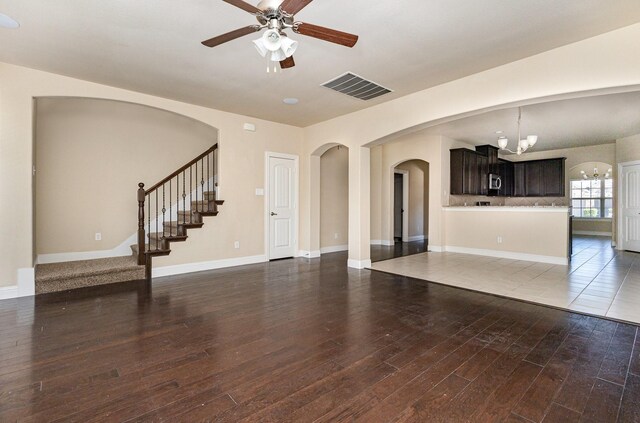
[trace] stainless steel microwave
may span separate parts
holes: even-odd
[[[497,190],[501,189],[502,183],[501,178],[499,175],[495,174],[489,174],[489,189],[492,190]]]

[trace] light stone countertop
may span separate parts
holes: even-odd
[[[498,211],[507,212],[545,212],[566,213],[570,213],[570,207],[566,206],[444,206],[443,211],[468,212],[494,212]]]

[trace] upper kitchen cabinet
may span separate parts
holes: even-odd
[[[550,159],[520,162],[514,163],[520,170],[519,177],[516,178],[514,196],[541,197],[561,197],[565,195],[565,158],[558,158],[554,159]]]
[[[544,190],[544,196],[562,197],[565,196],[565,158],[559,158],[557,159],[544,160],[542,166],[542,174]]]
[[[542,169],[543,169],[542,163],[539,161],[531,161],[529,162],[525,162],[525,196],[530,197],[539,197],[544,196],[544,182]]]
[[[501,178],[502,185],[498,192],[498,196],[507,197],[513,196],[514,188],[514,163],[504,160],[500,159],[498,162],[498,169],[497,173]]]
[[[492,195],[522,197],[561,197],[565,195],[565,158],[512,162],[497,158],[497,148],[490,146],[479,146],[476,151],[463,148],[450,150],[451,164],[451,184],[450,191],[452,195]],[[496,173],[502,178],[502,188],[498,190],[488,191],[489,173]]]
[[[451,161],[450,168],[450,180],[451,184],[450,191],[451,195],[479,195],[481,190],[480,172],[479,159],[480,155],[471,150],[461,148],[459,149],[451,149],[450,154]]]
[[[514,177],[513,184],[514,182],[513,195],[515,197],[522,197],[526,196],[526,180],[525,176],[526,172],[526,162],[513,162],[514,172]]]

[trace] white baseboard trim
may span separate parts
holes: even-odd
[[[96,259],[115,257],[128,256],[132,255],[131,245],[137,244],[137,235],[133,234],[118,246],[113,249],[107,250],[102,250],[83,252],[60,253],[48,254],[42,254],[37,256],[36,264],[41,264],[65,262]]]
[[[379,245],[388,246],[393,246],[395,245],[395,241],[393,240],[381,240]]]
[[[348,262],[348,267],[358,269],[363,269],[371,267],[371,260],[357,260],[349,259]]]
[[[16,285],[4,287],[0,287],[0,300],[7,299],[31,296],[35,295],[35,268],[20,268],[17,272],[17,276],[18,280]]]
[[[443,252],[444,250],[445,249],[441,246],[437,245],[428,245],[428,251],[433,252]]]
[[[416,236],[411,236],[408,238],[409,242],[420,241],[422,241],[426,239],[427,238],[423,235],[418,235]]]
[[[310,251],[304,250],[300,250],[298,253],[298,257],[311,258],[319,258],[321,254],[320,250]]]
[[[588,231],[573,231],[574,236],[575,235],[580,235],[597,236],[610,237],[612,236],[612,232],[608,232]]]
[[[445,251],[450,252],[475,255],[503,258],[518,260],[544,263],[560,265],[568,265],[568,258],[530,254],[514,252],[494,250],[469,248],[453,246],[446,246]]]
[[[18,297],[18,286],[16,285],[12,285],[14,286],[0,287],[0,300],[16,298]]]
[[[340,245],[338,246],[323,247],[320,249],[320,253],[323,254],[338,252],[344,251],[348,251],[348,245]]]
[[[382,245],[382,241],[380,240],[370,240],[370,245]]]
[[[18,290],[18,297],[32,296],[35,295],[35,268],[19,268],[18,271],[18,282],[17,286]]]
[[[152,276],[153,278],[177,275],[204,271],[225,268],[266,262],[267,260],[266,255],[259,255],[255,256],[251,256],[202,262],[192,263],[154,268],[152,270]]]

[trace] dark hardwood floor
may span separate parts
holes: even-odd
[[[225,421],[282,422],[288,421],[431,422],[575,422],[640,422],[640,342],[638,327],[377,272],[346,269],[346,253],[335,253],[313,260],[295,259],[156,280],[149,290],[142,281],[0,302],[0,422],[170,421],[174,422]]]
[[[393,246],[373,245],[370,247],[371,261],[375,262],[422,253],[428,251],[428,240],[421,240],[423,241],[401,242],[396,242]]]

